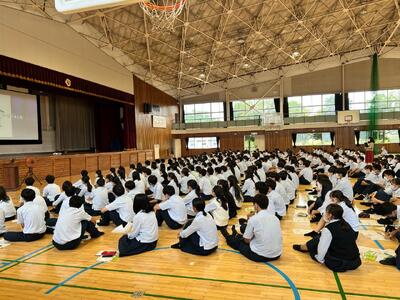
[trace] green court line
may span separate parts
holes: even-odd
[[[101,288],[86,286],[76,285],[66,284],[62,286],[65,287],[80,289],[92,290],[108,292],[114,293],[127,294],[131,295],[135,292],[131,291]],[[29,283],[47,285],[52,285],[56,287],[57,283],[41,281],[23,279],[15,278],[4,277],[0,277],[0,280],[7,280],[12,281]],[[143,293],[144,296],[160,298],[166,299],[181,300],[194,300],[191,298],[187,298],[171,296],[157,294],[147,293]]]
[[[346,300],[347,298],[342,285],[339,277],[337,273],[335,272],[333,272],[335,280],[337,284],[342,300]]]
[[[118,272],[136,274],[154,276],[177,278],[198,280],[205,281],[223,282],[228,283],[257,286],[290,289],[290,287],[285,285],[271,284],[250,282],[240,281],[236,281],[220,279],[186,276],[182,275],[166,274],[159,273],[141,272],[126,270],[115,269],[99,268],[92,268],[91,270],[107,271],[112,272]],[[393,299],[400,300],[400,297],[392,296],[379,295],[358,293],[346,292],[345,295],[346,295],[375,298],[389,299]],[[54,264],[49,263],[31,262],[22,262],[26,264],[50,266],[79,269],[83,269],[86,267],[72,265]],[[341,294],[340,291],[329,290],[309,288],[305,287],[296,287],[301,291],[306,291],[322,293]],[[1,259],[4,261],[11,261],[13,260]]]
[[[15,262],[15,263],[5,268],[0,270],[0,273],[12,268],[22,263],[24,263],[31,259],[40,255],[53,249],[54,247],[52,244],[50,247],[46,249],[41,252],[35,254],[25,259],[20,261],[18,260],[8,260],[2,259],[5,261],[10,261]]]

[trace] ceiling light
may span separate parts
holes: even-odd
[[[200,73],[199,76],[199,78],[204,79],[206,77],[205,73]]]
[[[241,38],[240,37],[237,41],[238,44],[244,44],[245,42],[245,40]]]
[[[244,68],[248,68],[251,66],[247,63],[244,63],[243,66]]]

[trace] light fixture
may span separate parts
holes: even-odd
[[[200,73],[199,76],[199,78],[204,79],[206,77],[205,73]]]
[[[244,63],[243,66],[245,68],[249,68],[250,65],[248,63]]]
[[[298,58],[300,56],[300,52],[296,50],[292,53],[292,57],[294,58]]]
[[[245,43],[245,40],[243,38],[239,38],[237,41],[237,43],[241,45]]]

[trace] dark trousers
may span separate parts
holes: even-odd
[[[302,176],[300,176],[299,179],[299,184],[302,185],[310,185],[310,182],[307,180]]]
[[[167,225],[170,228],[175,230],[176,229],[182,228],[182,226],[184,225],[180,224],[171,218],[167,210],[158,210],[156,213],[157,223],[158,221],[158,226],[161,226],[164,221]]]
[[[16,215],[13,216],[5,218],[5,222],[10,221],[16,219]]]
[[[237,234],[239,235],[230,235],[226,237],[226,241],[229,246],[234,249],[239,251],[242,255],[251,260],[257,262],[266,262],[273,261],[279,259],[280,256],[272,258],[261,256],[251,250],[250,245],[244,242],[242,235]]]
[[[53,203],[46,197],[44,197],[44,199],[46,202],[47,206],[52,206]]]
[[[354,270],[358,268],[361,264],[361,260],[359,256],[351,260],[347,259],[339,258],[332,256],[328,251],[324,258],[326,266],[331,270],[335,272],[344,272],[350,270]],[[312,259],[316,260],[315,256],[318,252],[318,246],[320,237],[318,236],[312,239],[306,243],[307,248]]]
[[[82,240],[85,233],[85,231],[89,233],[91,237],[96,238],[99,234],[99,232],[95,225],[92,222],[85,220],[81,222],[81,235],[78,239],[72,240],[62,245],[57,243],[53,240],[53,245],[59,250],[72,250],[77,248],[80,244]]]
[[[248,195],[244,195],[243,198],[243,202],[253,202],[253,197],[252,197]]]
[[[123,221],[120,217],[118,212],[115,210],[113,211],[108,211],[102,214],[101,217],[101,222],[104,223],[108,223],[111,221],[117,226],[123,225],[125,227],[127,224],[127,222]]]
[[[22,232],[8,232],[4,233],[4,239],[8,241],[15,242],[30,242],[38,240],[44,237],[45,233],[41,233],[25,234]]]
[[[150,251],[156,248],[157,242],[157,241],[150,243],[143,243],[139,241],[135,238],[130,240],[126,234],[119,239],[118,247],[119,251],[119,256],[121,257],[126,256],[135,255],[148,251]]]
[[[180,243],[179,241],[181,251],[192,254],[196,255],[205,256],[209,255],[214,252],[217,248],[217,247],[207,250],[200,246],[200,239],[199,235],[195,232],[188,237],[186,238],[180,238]]]
[[[93,209],[91,204],[87,203],[84,203],[84,210],[91,216],[99,216],[101,215],[101,211],[99,210],[95,210]]]

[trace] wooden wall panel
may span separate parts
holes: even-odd
[[[125,166],[123,167],[128,168],[130,164],[130,155],[131,154],[127,153],[122,152],[120,156],[120,162],[121,166]]]
[[[98,155],[87,155],[86,158],[86,170],[90,172],[93,172],[97,170],[98,168]]]
[[[146,155],[145,152],[138,152],[138,162],[142,163],[142,164],[144,163],[146,159]]]
[[[180,110],[176,100],[172,97],[134,76],[135,106],[136,129],[137,147],[138,150],[153,149],[154,144],[160,144],[160,157],[164,158],[168,157],[172,149],[172,139],[171,130],[175,115]],[[152,128],[152,114],[144,114],[144,103],[149,103],[160,106],[161,112],[156,114],[167,118],[167,128]]]
[[[120,165],[121,167],[121,158],[120,154],[111,154],[111,167],[118,168]]]
[[[130,163],[134,163],[136,165],[138,161],[138,153],[136,152],[132,153],[130,155]]]
[[[111,155],[109,154],[100,154],[98,158],[98,166],[100,170],[109,170],[111,167]]]
[[[60,157],[62,158],[52,160],[54,161],[54,165],[53,167],[54,171],[54,175],[56,178],[61,177],[65,177],[71,175],[70,160],[69,158],[64,158]]]
[[[86,167],[86,161],[85,156],[76,155],[78,156],[71,157],[70,161],[71,165],[71,173],[74,174],[80,174],[81,170],[85,169]]]
[[[152,160],[154,159],[153,152],[151,151],[147,151],[145,154],[146,161],[147,160]],[[161,156],[159,157],[164,157],[164,158],[167,156]]]

